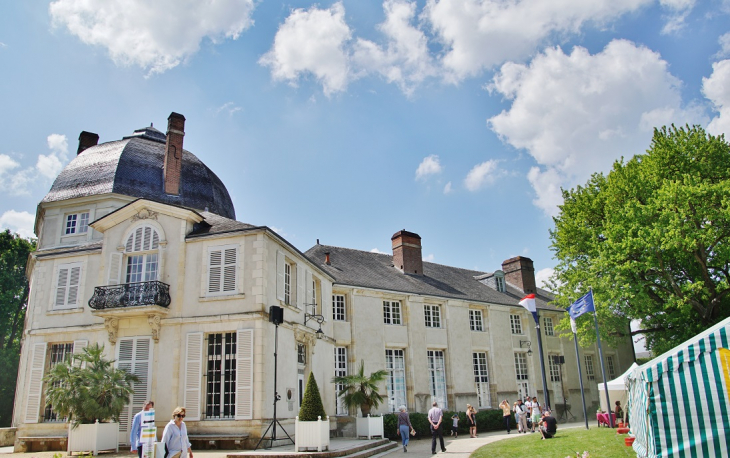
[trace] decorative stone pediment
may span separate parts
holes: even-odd
[[[131,220],[132,222],[140,220],[145,220],[149,219],[153,220],[157,220],[159,213],[151,210],[145,207],[136,214],[132,216]]]

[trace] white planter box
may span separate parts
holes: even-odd
[[[373,417],[369,415],[366,417],[360,417],[356,418],[356,425],[357,437],[367,437],[368,439],[372,439],[372,437],[377,437],[384,438],[384,425],[382,416]]]
[[[322,420],[320,416],[318,421],[300,421],[296,416],[295,423],[295,452],[303,451],[301,449],[315,449],[319,451],[329,450],[330,439],[329,418]]]
[[[119,451],[118,445],[119,423],[97,423],[93,424],[82,424],[74,429],[69,423],[68,444],[68,453],[77,452],[91,452],[96,456],[100,450],[110,450]]]

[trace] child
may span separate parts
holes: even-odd
[[[459,418],[458,413],[455,413],[452,417],[453,422],[452,424],[452,428],[451,435],[455,437],[456,439],[458,436],[458,428]]]

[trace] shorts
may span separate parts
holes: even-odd
[[[456,433],[458,430],[458,426],[452,426],[452,432]]]
[[[541,426],[540,429],[543,434],[543,437],[547,438],[545,439],[553,438],[555,433],[556,432],[548,432],[546,428],[543,426]]]

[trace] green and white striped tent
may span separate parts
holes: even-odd
[[[730,357],[730,317],[693,338],[634,370],[626,379],[628,393],[629,423],[635,438],[633,446],[639,457],[730,457],[730,399],[728,390]]]

